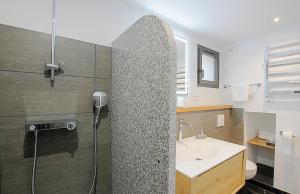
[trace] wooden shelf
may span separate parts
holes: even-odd
[[[267,145],[266,140],[258,138],[258,137],[251,139],[246,142],[249,144],[250,144],[266,148],[270,149],[275,150],[275,147],[273,146]]]
[[[207,106],[191,107],[177,107],[176,112],[179,113],[190,112],[203,111],[216,110],[231,109],[232,107],[232,105],[221,105],[217,106]]]

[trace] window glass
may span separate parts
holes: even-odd
[[[199,87],[203,87],[218,88],[219,86],[219,53],[211,49],[198,45],[197,50],[197,58],[198,63],[197,68],[197,84]]]
[[[202,62],[203,78],[201,79],[208,81],[215,81],[215,60],[213,56],[205,53],[203,53],[202,56]]]

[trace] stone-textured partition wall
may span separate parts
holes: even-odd
[[[0,194],[31,194],[31,175],[34,137],[25,133],[24,125],[27,121],[60,119],[76,117],[79,122],[78,130],[72,132],[60,131],[51,131],[39,134],[36,180],[36,194],[83,194],[88,193],[92,182],[93,172],[93,109],[91,97],[95,89],[100,89],[110,94],[111,90],[111,47],[103,46],[57,36],[56,49],[56,60],[66,62],[63,67],[64,73],[56,76],[54,86],[51,87],[49,78],[45,77],[44,72],[45,61],[51,62],[51,36],[46,34],[0,24]],[[98,130],[98,175],[97,194],[111,194],[110,141],[110,111],[103,113],[103,119]]]
[[[170,193],[174,193],[175,187],[175,143],[176,139],[175,134],[176,102],[175,95],[176,50],[174,36],[168,25],[155,16],[144,16],[134,24],[116,40],[112,44],[113,51],[112,64],[112,132],[111,136],[112,140],[112,177],[113,193],[118,194],[129,193],[133,194]]]

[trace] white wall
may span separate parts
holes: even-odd
[[[243,104],[239,103],[233,103],[235,107],[244,107],[245,111],[254,112],[268,112],[276,114],[276,140],[275,163],[275,175],[274,186],[291,193],[300,193],[300,168],[299,169],[300,158],[300,102],[264,102],[263,86],[257,89],[255,97],[248,102]],[[267,34],[226,46],[222,51],[222,59],[221,82],[226,84],[243,83],[264,83],[264,70],[263,66],[264,60],[264,50],[267,45],[278,43],[300,38],[300,31],[299,27],[294,29],[287,29],[284,31]],[[294,147],[290,156],[286,156],[282,150],[281,141],[280,130],[285,130],[292,131],[297,136],[294,139]],[[222,89],[222,95],[224,99],[224,103],[232,103],[230,93],[230,89]],[[228,54],[228,50],[233,48],[236,49],[236,54]]]
[[[57,34],[62,36],[84,41],[109,46],[111,46],[111,42],[115,39],[140,17],[147,14],[155,14],[144,9],[125,2],[121,0],[57,0]],[[23,28],[46,33],[51,33],[52,0],[28,0],[24,1],[18,0],[0,0],[0,23]],[[175,21],[166,21],[172,26],[174,33],[188,40],[188,44],[189,54],[188,58],[189,62],[189,96],[181,96],[186,106],[206,104],[220,104],[221,100],[219,97],[219,90],[213,89],[199,88],[196,83],[197,65],[197,44],[201,44],[210,48],[220,51],[220,46],[215,42],[200,34],[196,34],[189,30],[177,25]]]
[[[262,131],[275,135],[276,127],[276,114],[267,113],[249,112],[244,112],[244,128],[248,130],[244,130],[244,141],[246,146],[247,144],[246,142],[250,139],[257,137],[259,135],[259,131]],[[248,159],[254,162],[255,163],[259,163],[274,167],[274,154],[275,156],[274,150],[268,149],[263,149],[257,146],[253,145],[248,145],[248,151],[247,149]]]
[[[188,61],[188,95],[178,95],[177,99],[179,102],[180,106],[190,106],[213,105],[217,105],[223,103],[222,99],[220,95],[220,90],[215,88],[198,87],[197,84],[197,44],[210,48],[219,52],[221,51],[221,47],[218,43],[203,37],[202,35],[196,35],[184,30],[185,29],[177,28],[174,24],[173,28],[175,34],[188,40],[188,54],[189,52]],[[223,64],[221,62],[220,66]]]
[[[63,36],[84,41],[110,46],[112,41],[114,40],[125,30],[140,17],[147,13],[143,10],[139,10],[125,3],[121,0],[60,0],[56,0],[57,14],[56,18],[57,24],[57,34]],[[20,0],[0,0],[0,23],[47,33],[51,33],[52,1],[53,0],[28,0],[24,1]]]

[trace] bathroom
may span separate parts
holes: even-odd
[[[256,193],[279,194],[300,194],[300,48],[300,0],[236,1],[154,0],[150,1],[128,0],[43,0],[0,0],[0,194],[117,194],[126,193],[133,194],[166,193],[187,194],[191,193],[206,194],[251,194]]]

